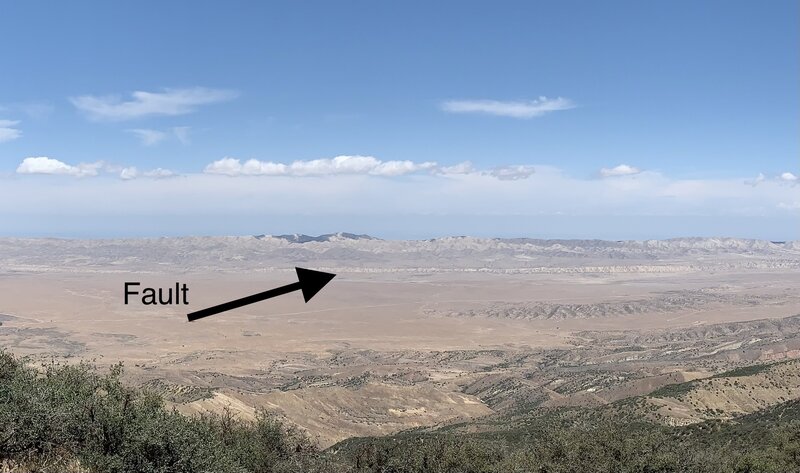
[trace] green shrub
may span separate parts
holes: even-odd
[[[319,454],[307,437],[297,430],[284,428],[277,420],[262,412],[254,422],[237,421],[229,414],[189,418],[166,408],[161,397],[151,392],[131,389],[121,383],[122,365],[113,366],[108,374],[101,375],[88,364],[68,365],[51,364],[40,372],[0,351],[0,460],[11,459],[25,460],[70,455],[80,460],[81,465],[93,471],[114,473],[133,472],[139,473],[240,472],[266,472],[313,471],[321,461]]]

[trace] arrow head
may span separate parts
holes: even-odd
[[[336,276],[335,274],[317,271],[296,267],[297,276],[300,284],[304,299],[306,303],[316,294],[329,282]]]

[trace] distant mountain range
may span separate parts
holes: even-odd
[[[340,232],[336,233],[324,234],[317,236],[302,234],[265,235],[265,234],[254,236],[258,239],[271,238],[280,239],[294,243],[321,242],[326,242],[346,240],[379,240],[381,239],[364,234],[356,234],[344,232]]]
[[[53,268],[81,270],[150,271],[157,269],[213,271],[290,268],[303,265],[329,271],[390,272],[402,271],[410,272],[470,271],[515,273],[612,272],[661,272],[753,269],[800,269],[800,241],[780,242],[732,238],[686,238],[634,241],[511,239],[464,237],[446,237],[428,240],[385,240],[362,234],[334,233],[315,236],[301,234],[215,237],[188,237],[81,240],[44,238],[0,238],[0,273],[12,271],[47,271]]]
[[[779,247],[800,248],[800,242],[790,241],[774,241],[721,237],[689,237],[660,240],[618,240],[580,239],[540,239],[523,237],[515,238],[485,238],[465,236],[449,236],[422,240],[395,240],[397,241],[439,243],[443,242],[474,241],[494,242],[511,245],[532,245],[541,247],[558,246],[569,248],[655,248],[664,249],[677,248],[745,250],[775,248]],[[257,239],[276,239],[294,243],[359,241],[391,241],[365,234],[359,234],[344,232],[322,234],[317,236],[304,234],[289,234],[271,235],[267,234],[253,235]]]

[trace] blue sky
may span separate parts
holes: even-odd
[[[33,2],[6,3],[0,21],[6,39],[0,45],[0,235],[97,236],[362,231],[389,237],[428,237],[446,233],[507,236],[654,238],[693,235],[728,235],[778,239],[800,238],[800,139],[799,5],[796,1],[614,2],[130,2]]]

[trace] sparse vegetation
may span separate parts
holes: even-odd
[[[732,422],[709,421],[680,429],[616,417],[586,416],[575,410],[513,421],[492,433],[468,433],[452,428],[431,432],[413,431],[389,437],[351,439],[321,453],[301,431],[285,426],[263,411],[254,422],[240,421],[228,413],[190,418],[165,408],[161,395],[124,386],[120,381],[121,366],[115,366],[105,375],[86,364],[70,365],[52,364],[39,370],[4,352],[0,352],[0,471],[45,472],[256,472],[411,473],[590,472],[800,472],[800,402],[790,402]]]
[[[650,397],[664,398],[669,397],[679,399],[684,395],[689,393],[696,384],[696,381],[689,381],[689,382],[670,384],[662,387],[650,393]]]
[[[785,362],[779,362],[781,363],[766,364],[762,364],[740,367],[714,375],[713,378],[726,378],[750,376],[764,372],[777,365],[787,363]]]
[[[650,472],[800,472],[800,424],[794,422],[770,426],[763,425],[752,431],[744,431],[734,424],[716,424],[705,429],[670,428],[646,423],[601,422],[592,426],[584,427],[542,424],[501,434],[413,434],[382,438],[353,439],[340,444],[339,451],[358,472],[448,473],[455,472]]]
[[[304,434],[295,429],[285,427],[263,411],[253,423],[236,420],[229,414],[195,417],[187,417],[165,408],[162,398],[153,392],[130,389],[120,382],[121,364],[102,375],[87,364],[70,365],[50,364],[40,371],[4,352],[0,352],[0,459],[14,471],[41,471],[154,472],[264,472],[325,471],[325,460]]]

